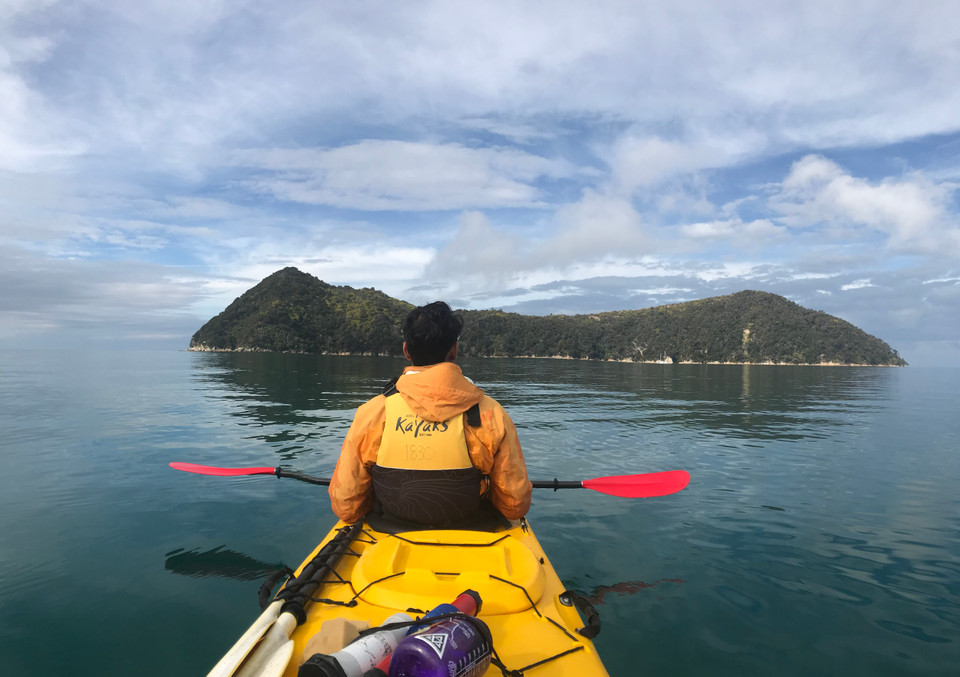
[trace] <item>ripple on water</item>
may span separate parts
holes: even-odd
[[[945,637],[941,637],[928,634],[922,627],[885,619],[880,619],[876,621],[877,625],[889,631],[924,642],[938,644],[949,643],[954,640]]]

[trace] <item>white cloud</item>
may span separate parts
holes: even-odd
[[[174,277],[167,267],[138,263],[123,263],[49,259],[24,250],[6,249],[0,257],[0,287],[5,291],[0,297],[0,317],[4,318],[8,333],[15,333],[16,318],[26,319],[22,331],[79,327],[136,327],[138,322],[163,323],[163,317],[169,318],[185,314],[185,309],[203,293],[192,280]]]
[[[792,280],[812,280],[829,279],[837,277],[838,273],[821,273],[807,272],[793,275]]]
[[[727,240],[740,247],[758,247],[771,241],[781,240],[787,235],[786,227],[776,225],[767,219],[759,219],[748,222],[744,222],[738,218],[724,220],[691,224],[682,226],[681,231],[685,236],[695,239],[708,239]]]
[[[601,270],[621,270],[632,265],[630,260],[649,252],[651,245],[644,232],[640,216],[628,200],[587,190],[580,200],[557,209],[551,219],[540,222],[536,228],[510,229],[493,225],[483,213],[474,211],[462,213],[454,238],[437,253],[424,274],[428,280],[448,282],[454,290],[481,288],[486,293],[501,292],[511,288],[533,286],[566,274],[578,276],[596,274]]]
[[[767,143],[760,133],[745,131],[736,134],[719,135],[708,138],[695,138],[688,140],[669,140],[656,136],[642,136],[633,131],[619,138],[610,150],[610,161],[613,185],[630,195],[637,189],[651,187],[680,175],[688,175],[701,170],[736,164],[760,151]]]
[[[692,293],[694,290],[688,287],[680,287],[660,286],[662,287],[648,288],[640,288],[630,289],[628,293],[635,295],[656,296],[665,295],[688,294]]]
[[[152,2],[123,4],[86,1],[68,12],[55,5],[23,2],[0,25],[1,42],[17,61],[6,69],[5,102],[28,101],[29,121],[37,126],[36,106],[48,107],[55,117],[42,122],[43,136],[58,132],[57,146],[16,136],[24,151],[73,147],[146,151],[154,161],[206,165],[214,149],[232,139],[288,138],[299,129],[332,125],[348,131],[350,124],[419,126],[459,120],[521,142],[545,138],[542,121],[577,117],[600,127],[612,120],[635,126],[619,161],[626,185],[647,185],[660,174],[726,162],[767,144],[854,144],[881,139],[887,141],[955,130],[960,88],[960,56],[955,41],[960,19],[949,2],[926,1],[919,7],[893,4],[871,13],[856,3],[771,3],[746,10],[736,3],[704,5],[693,0],[664,6],[654,2],[560,3],[546,20],[540,8],[493,1],[470,7],[439,2],[365,10],[364,5]],[[30,64],[39,62],[51,72],[68,69],[71,77],[31,78]],[[680,132],[663,137],[664,126]]]
[[[518,143],[525,144],[535,141],[554,138],[558,132],[552,128],[545,128],[532,122],[521,122],[490,117],[465,117],[457,120],[455,124],[466,130],[476,130],[486,132],[509,139]]]
[[[248,182],[257,190],[270,193],[282,200],[363,210],[446,210],[470,208],[545,207],[533,183],[539,178],[567,176],[573,173],[572,166],[512,149],[496,148],[468,148],[460,145],[367,140],[353,145],[324,150],[308,149],[245,151],[236,155],[238,164],[266,172],[265,176]]]
[[[656,137],[640,138],[628,135],[619,139],[612,152],[611,165],[615,182],[629,193],[638,187],[648,186],[681,173],[685,174],[712,164],[720,158],[707,149],[692,147],[683,143],[664,140]]]
[[[467,288],[481,281],[485,289],[503,289],[511,285],[511,281],[528,266],[524,263],[531,243],[507,231],[493,226],[484,214],[471,210],[460,215],[455,235],[446,245],[437,251],[425,270],[425,279],[449,285],[451,289]]]
[[[731,262],[713,265],[705,265],[700,269],[695,271],[694,276],[706,282],[716,282],[720,280],[724,280],[737,279],[742,280],[746,283],[753,278],[757,276],[759,264],[743,261],[741,262]]]
[[[841,285],[840,289],[843,291],[847,291],[867,288],[876,286],[868,279],[860,279],[847,284]]]
[[[781,186],[781,191],[770,203],[783,214],[782,221],[797,226],[810,226],[835,223],[866,227],[887,234],[890,249],[903,252],[960,256],[960,221],[948,206],[957,186],[947,183],[935,184],[918,172],[903,178],[890,178],[875,184],[849,174],[834,162],[820,156],[810,155],[797,162]]]
[[[9,15],[0,17],[0,170],[21,169],[32,170],[52,159],[58,163],[65,157],[79,152],[78,144],[53,133],[51,116],[43,97],[30,83],[24,72],[36,62],[47,60],[54,43],[49,36],[21,36],[11,29]],[[18,15],[18,8],[6,9],[13,16]]]
[[[156,218],[162,218],[168,220],[206,221],[213,220],[221,221],[228,220],[248,220],[251,216],[251,209],[220,199],[206,197],[188,196],[172,196],[164,200],[143,200],[135,202],[131,206],[135,208],[145,210]]]
[[[277,231],[272,238],[237,238],[218,242],[218,247],[207,254],[204,266],[211,271],[211,280],[204,282],[205,294],[194,310],[209,315],[216,314],[245,291],[277,270],[290,266],[311,274],[330,284],[358,287],[373,287],[395,297],[405,299],[411,281],[420,277],[436,251],[431,247],[399,242],[364,228],[354,232],[352,237],[342,232],[335,241],[329,241],[322,231],[311,233],[301,231],[287,232]]]
[[[546,263],[561,267],[576,261],[586,261],[607,256],[619,256],[648,253],[652,245],[644,231],[641,216],[629,200],[612,195],[603,194],[587,189],[579,201],[559,207],[554,213],[552,233],[537,248],[536,260],[540,266]]]

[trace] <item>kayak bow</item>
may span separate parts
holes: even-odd
[[[351,528],[339,522],[299,568],[297,579],[285,585],[260,617],[210,674],[216,677],[231,675],[270,675],[296,677],[300,664],[311,657],[304,652],[310,638],[323,632],[326,621],[354,621],[376,627],[399,612],[421,615],[471,589],[483,599],[479,618],[489,628],[496,656],[505,669],[532,676],[588,677],[608,675],[591,640],[599,630],[599,619],[588,603],[564,587],[527,522],[521,519],[485,530],[438,530],[397,531],[382,524],[364,522]],[[289,592],[301,578],[312,582],[304,594]],[[483,674],[489,677],[501,675],[501,668],[492,663]],[[296,597],[303,603],[299,613],[286,607]],[[340,537],[341,541],[330,557],[330,544]],[[577,610],[579,605],[589,619],[585,624]]]

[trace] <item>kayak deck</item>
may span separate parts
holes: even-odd
[[[306,621],[292,631],[293,651],[283,677],[296,677],[308,639],[320,632],[325,622],[335,618],[362,621],[376,627],[398,611],[418,616],[443,603],[448,603],[469,588],[478,592],[483,602],[479,616],[491,630],[495,653],[507,669],[534,676],[578,676],[607,675],[592,641],[578,633],[585,625],[527,522],[523,520],[503,524],[491,531],[455,530],[380,531],[366,522],[350,543],[338,549],[342,554],[306,603]],[[298,570],[298,574],[346,525],[338,523]],[[484,674],[491,677],[503,673],[493,664]]]

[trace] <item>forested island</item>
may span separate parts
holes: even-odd
[[[531,316],[494,310],[459,310],[465,322],[459,353],[467,357],[540,357],[674,363],[836,364],[841,365],[906,366],[906,362],[887,343],[838,318],[820,311],[808,310],[774,293],[746,290],[730,295],[651,308],[580,315]],[[374,289],[330,285],[291,266],[270,275],[201,327],[191,339],[189,350],[254,351],[401,356],[401,320],[413,306]]]

